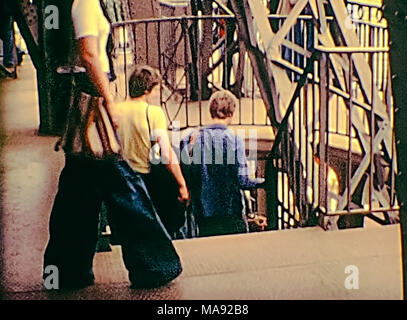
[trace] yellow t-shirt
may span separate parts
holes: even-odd
[[[167,123],[165,115],[161,107],[147,104],[147,102],[131,100],[116,104],[120,111],[120,120],[118,128],[118,132],[121,141],[123,154],[126,159],[133,170],[142,173],[150,173],[150,155],[151,145],[147,117],[147,106],[148,108],[148,117],[150,124],[151,139],[155,141],[158,134],[164,135],[162,134],[168,135],[167,128]]]

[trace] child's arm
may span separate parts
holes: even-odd
[[[154,117],[151,118],[152,128],[151,135],[151,139],[156,141],[160,147],[161,153],[161,158],[163,162],[174,177],[179,187],[179,201],[183,202],[189,200],[189,192],[187,188],[186,182],[184,178],[180,167],[178,158],[173,149],[168,135],[167,126],[165,115],[161,108],[157,107],[154,109],[155,111]]]
[[[245,147],[244,143],[242,139],[236,136],[236,152],[237,156],[238,174],[238,179],[241,189],[259,188],[264,186],[265,180],[266,179],[260,178],[250,179],[249,175],[247,163],[247,159],[245,151]]]
[[[156,140],[160,147],[161,151],[161,155],[163,162],[174,177],[178,184],[179,188],[179,201],[183,202],[189,200],[189,192],[187,188],[185,179],[184,178],[180,167],[178,158],[173,149],[170,142],[167,131],[161,130],[156,130]]]

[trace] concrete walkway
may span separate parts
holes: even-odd
[[[53,147],[56,137],[39,137],[36,132],[38,125],[38,110],[34,69],[29,61],[24,61],[18,80],[1,80],[0,85],[0,138],[1,144],[0,173],[1,221],[0,228],[2,275],[1,281],[7,299],[400,299],[402,291],[401,284],[401,259],[399,225],[332,232],[325,232],[317,228],[174,241],[183,262],[184,272],[180,277],[166,287],[152,290],[132,290],[128,289],[127,273],[121,260],[120,247],[114,247],[112,252],[96,254],[94,265],[96,284],[86,289],[60,294],[45,292],[41,284],[42,256],[48,237],[48,223],[50,210],[56,190],[59,174],[63,164],[63,154],[54,152]],[[350,274],[344,273],[348,265],[357,267],[359,289],[347,289],[344,282]],[[352,275],[356,276],[354,267]]]

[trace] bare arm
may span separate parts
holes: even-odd
[[[181,201],[185,201],[189,199],[189,193],[187,188],[186,183],[181,170],[178,159],[172,147],[167,134],[166,133],[158,136],[157,138],[157,142],[159,145],[161,150],[161,154],[162,158],[168,169],[172,174],[178,183],[180,196],[179,199]]]
[[[82,60],[87,71],[87,73],[90,79],[103,98],[104,98],[109,112],[113,118],[113,121],[116,122],[116,114],[114,108],[114,104],[113,97],[110,92],[109,85],[109,81],[105,72],[103,71],[102,66],[98,57],[97,42],[96,37],[92,36],[88,36],[79,39],[79,53]]]

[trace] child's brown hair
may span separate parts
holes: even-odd
[[[161,77],[159,71],[147,65],[140,65],[142,66],[137,66],[130,77],[129,82],[129,93],[130,97],[135,98],[139,97],[149,92],[157,85],[161,84]]]
[[[228,90],[221,90],[216,92],[211,96],[209,104],[210,113],[212,118],[225,119],[233,116],[236,107],[237,101],[236,97]]]

